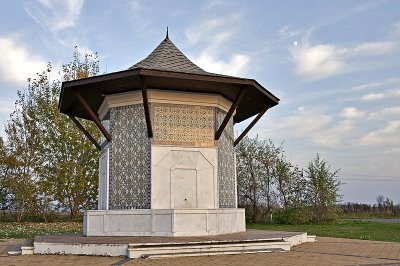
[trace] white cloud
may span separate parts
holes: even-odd
[[[354,107],[346,107],[348,108],[344,108],[341,113],[341,116],[346,119],[357,119],[362,118],[364,117],[366,113],[365,111],[361,111]]]
[[[6,135],[4,129],[6,122],[9,118],[10,114],[14,111],[14,99],[1,99],[0,102],[0,137],[2,137],[4,141],[6,139]]]
[[[202,52],[199,58],[194,61],[202,68],[207,71],[215,73],[222,73],[228,75],[240,75],[246,67],[249,61],[250,60],[248,56],[240,54],[233,54],[227,62],[215,59],[212,55],[207,52]]]
[[[351,90],[356,91],[367,90],[375,88],[393,86],[400,86],[400,78],[389,78],[389,79],[381,81],[372,81],[362,84],[356,86],[352,88],[351,89]]]
[[[77,20],[78,20],[80,12],[83,6],[84,0],[70,0],[66,1],[50,0],[38,0],[39,5],[31,5],[25,8],[26,12],[38,23],[45,28],[49,30],[54,33],[67,28],[75,26]]]
[[[190,44],[194,45],[202,42],[207,42],[214,46],[219,44],[223,41],[228,41],[232,36],[233,31],[230,25],[236,22],[242,16],[237,13],[231,15],[209,19],[203,20],[202,22],[193,24],[185,29],[185,35]]]
[[[389,149],[388,149],[383,153],[388,154],[400,154],[400,148],[391,148]]]
[[[363,145],[381,145],[379,146],[388,145],[400,145],[400,138],[398,137],[400,134],[400,120],[394,120],[390,121],[387,121],[386,127],[383,128],[369,133],[360,139],[360,144]]]
[[[228,49],[226,44],[234,38],[237,29],[232,29],[231,25],[236,23],[242,16],[240,13],[235,13],[230,15],[203,20],[202,22],[193,24],[185,29],[185,35],[190,44],[203,46],[198,56],[193,61],[206,71],[229,75],[243,75],[246,68],[250,61],[250,57],[244,53],[232,52],[229,57],[221,56]]]
[[[295,63],[295,71],[297,75],[303,77],[307,79],[314,80],[325,78],[343,72],[346,66],[341,57],[340,52],[334,45],[322,45],[310,46],[306,44],[302,46],[296,46],[300,49],[294,49],[292,53],[293,58]]]
[[[369,114],[368,119],[369,120],[382,120],[397,116],[398,118],[400,115],[400,107],[388,107],[373,113]]]
[[[385,92],[379,93],[370,93],[363,96],[362,95],[361,101],[367,102],[369,101],[373,101],[385,99],[396,97],[400,97],[400,90],[390,90]]]
[[[354,128],[354,122],[351,120],[344,120],[339,122],[335,121],[326,127],[314,132],[313,131],[312,139],[314,143],[320,146],[329,147],[348,146],[343,143],[348,140],[348,136]]]
[[[389,54],[398,49],[398,43],[388,41],[376,42],[367,42],[351,47],[342,47],[331,44],[324,44],[312,45],[307,41],[303,41],[304,45],[299,45],[291,49],[291,53],[295,66],[295,73],[299,76],[309,80],[317,80],[340,74],[346,72],[358,71],[362,68],[357,67],[358,63],[363,61],[366,57],[379,56]],[[376,67],[372,63],[369,67]]]
[[[361,99],[363,101],[371,101],[383,99],[385,98],[385,94],[381,93],[372,93],[364,95]]]
[[[278,32],[282,39],[280,40],[285,40],[291,38],[299,36],[303,34],[304,34],[304,30],[291,30],[287,25],[283,27],[278,31]],[[308,32],[310,32],[309,30]]]
[[[394,37],[397,38],[395,37],[400,37],[400,22],[397,23],[393,25],[391,31],[390,29],[389,35]]]
[[[224,0],[209,0],[205,2],[206,4],[206,8],[214,8],[218,6],[222,5],[227,2]]]
[[[315,142],[319,142],[318,137],[315,138],[317,132],[321,131],[324,128],[330,123],[332,122],[332,117],[323,113],[321,110],[315,107],[311,108],[304,106],[300,106],[290,115],[282,118],[267,129],[269,137],[270,136],[286,139],[311,138]]]
[[[354,108],[346,110],[345,119],[339,119],[328,112],[325,107],[319,106],[310,107],[308,106],[300,106],[295,112],[288,116],[279,119],[279,120],[269,124],[267,129],[265,127],[265,135],[280,140],[299,140],[302,142],[308,141],[310,142],[320,149],[324,147],[335,148],[343,148],[353,146],[357,137],[359,128],[357,126],[358,121],[354,119],[365,115],[365,113]]]
[[[310,133],[318,130],[325,126],[332,121],[332,117],[328,115],[323,114],[320,110],[316,110],[315,108],[310,108],[303,106],[301,106],[290,116],[285,117],[278,122],[273,128],[279,131],[285,131],[290,134],[293,134],[293,136],[302,137],[310,135]]]
[[[344,48],[343,52],[347,55],[346,56],[352,57],[357,56],[377,56],[387,54],[392,52],[397,48],[398,44],[394,42],[388,41],[383,41],[381,42],[375,42],[363,43],[351,48]]]
[[[14,106],[12,101],[10,100],[8,101],[0,100],[0,117],[3,116],[8,116],[14,110]],[[3,121],[1,120],[0,120],[1,123]]]
[[[18,41],[11,38],[0,38],[0,80],[6,82],[10,84],[15,83],[21,83],[26,82],[27,78],[32,77],[39,71],[43,70],[47,64],[47,63],[42,57],[30,54],[30,52]]]

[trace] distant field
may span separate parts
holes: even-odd
[[[376,222],[354,221],[347,221],[345,220],[335,224],[310,225],[312,224],[301,225],[291,225],[269,224],[248,224],[246,228],[251,229],[274,230],[287,231],[295,231],[306,232],[311,235],[344,238],[359,239],[381,241],[400,242],[400,223],[384,223]]]
[[[20,223],[14,222],[0,222],[0,239],[21,238],[33,238],[37,235],[44,235],[66,233],[78,233],[82,232],[82,222],[64,222],[44,223],[24,222]]]

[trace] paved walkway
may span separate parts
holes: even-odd
[[[236,255],[231,255],[200,257],[189,257],[154,259],[145,260],[141,259],[130,260],[123,257],[96,257],[84,256],[50,255],[11,256],[7,255],[7,249],[11,246],[17,244],[23,240],[6,240],[0,243],[0,265],[68,265],[78,266],[79,265],[147,265],[169,265],[173,266],[188,265],[192,266],[199,265],[305,265],[400,265],[400,243],[381,242],[371,241],[319,237],[317,243],[307,243],[294,247],[291,252],[279,253],[267,253]]]

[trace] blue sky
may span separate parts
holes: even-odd
[[[305,166],[318,153],[331,163],[333,169],[341,168],[342,192],[344,201],[375,202],[376,196],[385,195],[400,204],[400,1],[231,1],[227,0],[203,1],[59,1],[53,0],[24,1],[2,0],[0,11],[0,134],[4,136],[4,124],[13,108],[17,90],[24,89],[28,78],[45,69],[47,62],[52,62],[55,76],[62,63],[70,62],[75,45],[81,53],[88,51],[99,52],[101,72],[107,73],[126,69],[148,55],[163,39],[168,25],[171,40],[193,61],[207,71],[255,79],[281,99],[280,104],[267,112],[249,135],[272,139],[279,145],[283,140],[288,159],[301,166]],[[240,132],[248,122],[244,122],[236,126],[236,131]]]

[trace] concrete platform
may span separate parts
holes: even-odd
[[[280,252],[289,251],[291,247],[302,243],[311,242],[315,242],[315,236],[307,236],[307,233],[257,230],[248,230],[244,232],[215,236],[193,237],[88,237],[78,234],[48,235],[50,236],[36,236],[34,240],[34,254],[61,254],[84,255],[111,256],[126,256],[129,258],[142,258],[192,256],[228,254],[271,252]]]

